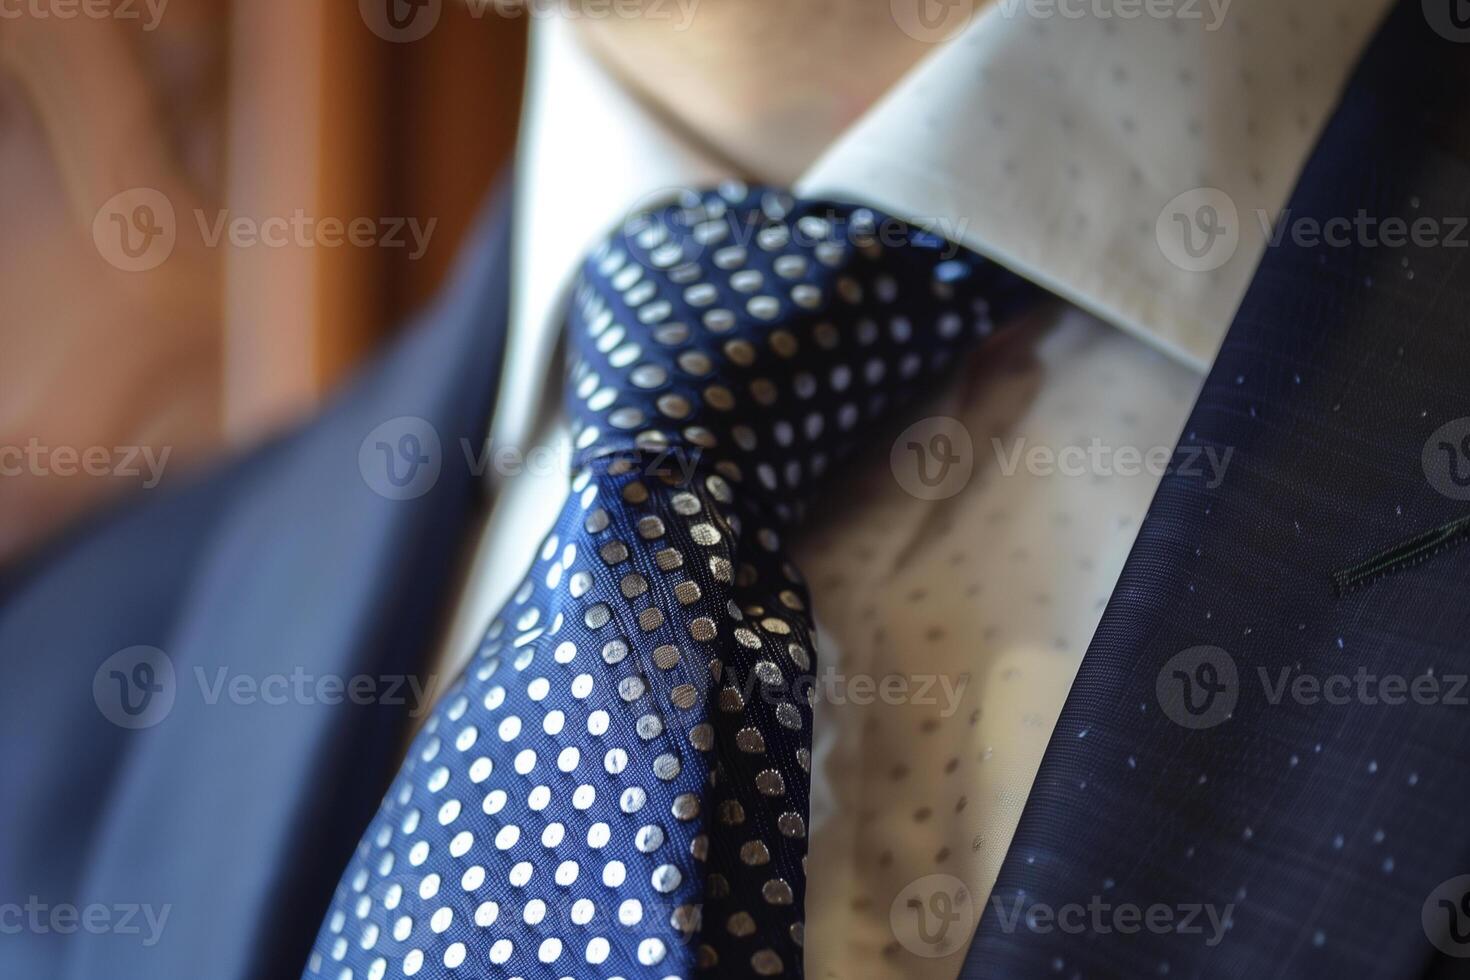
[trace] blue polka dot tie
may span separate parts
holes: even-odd
[[[427,721],[341,880],[305,975],[353,980],[399,977],[679,978],[801,975],[814,670],[813,626],[803,581],[784,556],[783,535],[822,492],[833,465],[874,440],[874,426],[923,394],[963,351],[1042,295],[1026,282],[943,239],[874,211],[731,184],[632,217],[588,259],[571,298],[569,410],[576,454],[571,496],[518,591],[491,626],[474,661]]]

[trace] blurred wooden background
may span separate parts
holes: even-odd
[[[505,15],[507,5],[457,0],[110,0],[103,16],[88,16],[60,0],[31,0],[0,15],[0,260],[0,446],[90,447],[151,446],[170,449],[169,478],[232,447],[255,441],[306,413],[435,291],[489,187],[512,154],[520,103],[528,17]],[[299,212],[311,218],[435,221],[426,252],[415,261],[407,248],[209,245],[195,215],[286,219]],[[0,478],[0,562],[73,515],[126,488],[126,481],[27,472]],[[93,235],[113,195],[139,186],[164,195],[176,213],[178,243],[162,265],[147,271],[123,271]],[[411,42],[385,40],[370,19],[427,12],[438,14],[433,30]]]
[[[226,422],[232,432],[248,432],[338,379],[381,341],[385,332],[433,294],[491,182],[511,154],[521,95],[526,19],[497,17],[492,8],[477,18],[463,3],[444,3],[437,26],[419,41],[390,44],[366,28],[357,4],[341,1],[323,4],[272,0],[235,4],[232,64],[229,196],[247,210],[282,214],[309,200],[308,213],[437,219],[427,254],[413,261],[405,249],[318,249],[309,263],[292,254],[257,250],[240,256],[227,277],[225,313],[227,337]],[[291,277],[297,285],[290,292],[273,288],[279,277]]]

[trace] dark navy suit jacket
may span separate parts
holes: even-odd
[[[392,678],[420,674],[441,624],[483,485],[463,462],[459,440],[481,446],[495,398],[507,320],[509,216],[505,202],[493,202],[447,291],[377,364],[338,395],[310,425],[174,492],[148,494],[79,528],[0,582],[0,906],[21,906],[0,919],[0,974],[8,978],[235,978],[299,976],[335,881],[391,777],[413,699],[391,696]],[[175,671],[174,704],[162,722],[134,732],[111,724],[93,699],[93,675],[112,654],[140,644],[165,652]],[[441,435],[446,462],[430,492],[395,501],[377,492],[358,466],[361,443],[380,424],[402,417],[423,418]],[[316,691],[274,705],[247,689],[214,697],[224,667],[226,678],[383,678],[381,704],[325,706]],[[106,906],[109,931],[96,935],[52,915],[56,907]]]

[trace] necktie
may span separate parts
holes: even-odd
[[[783,536],[806,509],[832,492],[829,469],[874,438],[874,426],[925,392],[962,351],[1042,295],[1023,280],[943,239],[875,211],[732,183],[635,215],[590,256],[571,298],[569,411],[576,450],[571,495],[518,591],[490,628],[474,661],[426,722],[345,872],[308,964],[307,977],[577,977],[800,976],[815,655],[806,588],[783,554]]]

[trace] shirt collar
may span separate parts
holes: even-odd
[[[1174,17],[1140,16],[1148,8],[1111,0],[1112,17],[1097,0],[996,0],[951,35],[834,143],[797,184],[799,193],[860,201],[925,225],[1016,270],[1080,307],[1203,371],[1212,360],[1263,252],[1270,227],[1388,0],[1339,0],[1328,17],[1313,0],[1224,0],[1214,5],[1159,0]],[[535,22],[519,158],[512,331],[496,437],[528,442],[540,385],[558,335],[561,303],[585,248],[642,202],[735,175],[729,167],[667,125],[597,63],[558,17]]]
[[[1387,7],[1387,0],[1339,0],[1328,15],[1317,0],[1229,0],[1213,5],[1167,0],[1146,7],[1117,0],[997,0],[908,75],[830,148],[797,185],[804,194],[850,198],[923,222],[1203,371],[1212,361],[1264,250],[1270,223],[1284,204],[1352,66]],[[1156,8],[1174,16],[1143,16]]]
[[[525,101],[517,152],[510,336],[492,436],[500,442],[525,447],[534,438],[543,387],[559,335],[565,296],[585,253],[641,203],[651,203],[684,187],[709,185],[731,176],[731,171],[654,114],[610,75],[574,37],[571,26],[558,16],[533,20]]]

